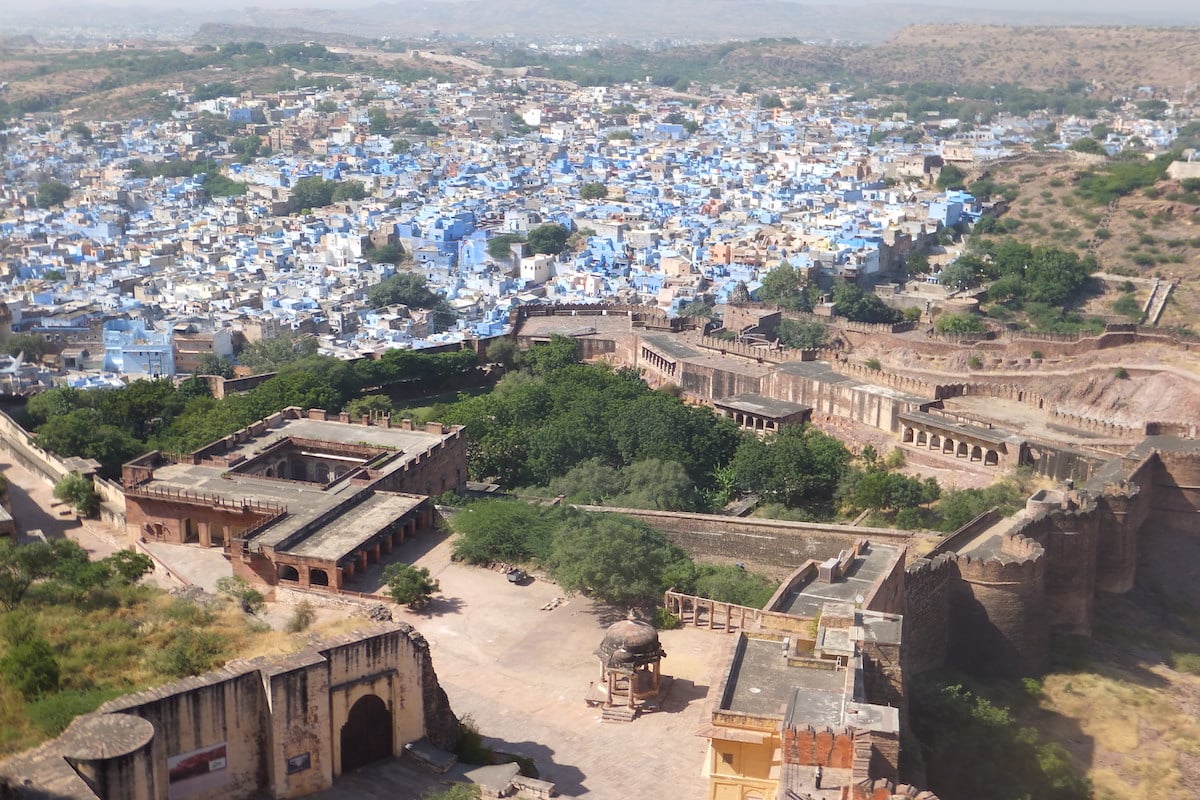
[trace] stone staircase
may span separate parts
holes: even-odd
[[[609,723],[628,723],[633,721],[637,715],[637,710],[629,706],[612,706],[602,710],[602,722]]]

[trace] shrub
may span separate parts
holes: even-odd
[[[481,734],[471,715],[464,715],[459,721],[459,733],[455,749],[455,753],[462,762],[470,764],[485,765],[492,763],[494,756],[494,751],[485,745]]]
[[[431,789],[422,795],[422,800],[481,800],[481,790],[478,785],[465,783],[456,783],[449,787],[442,789]]]
[[[865,366],[869,369],[876,371],[883,369],[878,358],[870,358],[865,361]]]
[[[1034,359],[1039,359],[1039,360],[1044,358],[1042,351],[1038,350],[1033,350],[1031,353],[1031,358]]]
[[[1129,378],[1129,373],[1125,368],[1121,367],[1117,367],[1114,371],[1114,377],[1118,379],[1124,380]]]
[[[159,652],[155,659],[155,666],[161,672],[171,677],[180,678],[197,675],[215,668],[218,664],[222,652],[220,640],[213,632],[183,629],[168,646]]]
[[[60,676],[59,664],[49,643],[40,637],[34,637],[12,646],[0,661],[0,673],[8,684],[17,690],[29,701],[54,690],[58,687]]]
[[[302,601],[294,610],[287,624],[287,630],[291,633],[297,633],[302,632],[310,627],[315,620],[316,614],[315,610],[309,601]]]
[[[53,494],[56,499],[69,504],[82,516],[89,516],[99,508],[100,500],[94,489],[93,481],[77,472],[71,472],[60,479],[53,489]]]
[[[1200,654],[1194,653],[1185,653],[1177,652],[1171,654],[1171,664],[1173,669],[1180,672],[1184,672],[1195,675],[1200,675]]]
[[[968,367],[972,369],[979,369],[983,367],[983,362],[981,358],[976,355],[971,355],[968,360]]]
[[[57,692],[45,695],[31,702],[28,708],[28,716],[46,737],[58,736],[77,716],[94,711],[102,704],[123,694],[122,689],[81,689]]]
[[[653,620],[652,620],[654,627],[660,630],[673,630],[682,626],[682,620],[678,616],[668,611],[666,608],[659,607],[655,609]]]
[[[249,614],[258,614],[265,606],[265,599],[261,592],[251,586],[247,581],[237,576],[227,576],[218,580],[216,585],[219,593],[229,596],[238,601],[243,611]]]

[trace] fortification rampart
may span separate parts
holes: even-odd
[[[1049,662],[1049,629],[1045,615],[1045,552],[1041,545],[1023,536],[1005,538],[1000,556],[979,558],[958,556],[957,563],[960,580],[953,584],[950,597],[951,645],[949,652],[949,663],[978,674],[1035,674],[1045,670]]]

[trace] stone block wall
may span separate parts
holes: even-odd
[[[1042,673],[1049,664],[1049,629],[1045,612],[1045,552],[1041,545],[1027,538],[1018,536],[1005,540],[1006,560],[958,556],[957,563],[960,580],[951,584],[950,605],[951,646],[948,651],[948,662],[977,675],[1021,675]]]
[[[953,554],[943,554],[930,559],[920,558],[913,561],[906,567],[905,582],[905,609],[903,622],[904,668],[911,675],[943,666],[947,661],[947,655],[950,644],[949,610],[951,584],[958,581],[957,561]]]
[[[627,514],[661,531],[676,544],[694,556],[741,561],[768,575],[782,579],[810,559],[823,560],[834,557],[863,538],[889,544],[904,544],[910,535],[906,532],[879,528],[870,528],[749,518],[733,518],[716,515],[589,506],[584,506],[587,510]]]

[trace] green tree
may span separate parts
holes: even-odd
[[[443,302],[441,297],[428,288],[425,277],[416,273],[400,272],[367,289],[367,303],[374,308],[379,308],[384,306],[400,304],[413,308],[433,309]]]
[[[511,245],[515,243],[524,242],[525,238],[518,234],[512,233],[496,235],[487,241],[487,251],[490,257],[499,261],[506,261],[512,258]]]
[[[368,193],[362,181],[352,180],[336,182],[331,194],[331,202],[359,201],[368,197]]]
[[[831,499],[849,463],[849,453],[839,441],[822,433],[811,425],[787,427],[763,439],[755,437],[744,439],[732,461],[736,484],[742,490],[763,493],[772,500],[794,508],[808,502],[824,502]]]
[[[5,345],[5,352],[14,356],[23,353],[25,358],[31,361],[39,361],[45,355],[51,351],[51,344],[40,334],[15,334],[10,337]]]
[[[440,591],[440,583],[431,577],[427,567],[417,567],[403,563],[394,563],[387,566],[383,573],[384,581],[392,598],[396,603],[412,607],[424,606],[434,594]]]
[[[391,120],[386,110],[377,107],[373,107],[368,110],[369,132],[373,135],[386,135],[391,129]]]
[[[612,499],[612,505],[672,511],[699,511],[701,503],[694,482],[682,464],[676,461],[665,461],[657,459],[645,459],[633,463],[621,471],[621,477],[627,488],[624,493]]]
[[[412,141],[402,137],[393,140],[392,145],[392,155],[404,155],[411,151],[412,147]]]
[[[604,199],[608,196],[608,191],[605,185],[600,182],[587,182],[582,185],[580,189],[580,198],[584,200]]]
[[[551,223],[538,226],[530,230],[527,241],[533,253],[555,255],[562,252],[565,248],[569,232],[566,227],[559,224]]]
[[[486,358],[490,363],[499,364],[506,369],[512,369],[518,365],[520,360],[520,351],[515,341],[508,338],[497,338],[488,344],[486,351]]]
[[[373,394],[351,400],[345,409],[352,420],[358,420],[363,416],[378,413],[390,414],[395,411],[391,401],[387,396],[379,394]]]
[[[333,201],[334,188],[337,182],[326,180],[318,176],[312,176],[297,180],[293,186],[288,203],[288,213],[297,213],[305,209],[320,208],[330,205]]]
[[[89,143],[93,140],[93,132],[87,124],[81,121],[76,121],[67,128],[68,133],[79,137],[82,142]]]
[[[457,536],[452,546],[455,559],[474,564],[485,564],[495,562],[519,563],[548,557],[557,523],[553,511],[514,500],[498,500],[472,504],[454,516],[451,524]]]
[[[908,255],[905,261],[905,267],[909,274],[916,275],[922,275],[930,273],[930,263],[927,255],[920,252],[913,252]]]
[[[231,379],[234,374],[234,364],[228,357],[207,353],[200,356],[197,362],[195,374],[200,375],[213,375]]]
[[[966,174],[959,168],[952,164],[946,164],[941,167],[936,183],[936,187],[941,190],[956,189],[962,189],[964,185]]]
[[[761,286],[758,293],[761,300],[787,307],[794,307],[794,301],[801,291],[802,287],[801,274],[786,261],[784,261],[772,269],[763,277]]]
[[[67,552],[62,540],[18,545],[6,536],[0,539],[0,603],[9,611],[16,609],[24,599],[31,586],[36,582],[53,574],[59,554]]]
[[[798,320],[782,318],[778,327],[778,336],[781,342],[788,347],[798,349],[816,349],[824,346],[828,336],[828,327],[823,323],[813,320]]]
[[[602,602],[617,605],[638,605],[658,600],[666,586],[665,576],[677,563],[688,560],[684,553],[665,539],[661,533],[634,519],[614,514],[585,515],[576,513],[556,538],[551,559],[551,571],[555,579],[565,590],[584,593]]]
[[[315,355],[319,344],[316,338],[282,335],[274,338],[265,339],[247,344],[238,355],[238,362],[258,374],[275,371],[286,365]]]
[[[400,263],[405,260],[406,254],[402,246],[397,243],[388,243],[371,249],[366,255],[372,263],[383,263],[395,265]]]
[[[523,365],[536,375],[543,375],[563,368],[578,362],[580,353],[578,340],[557,334],[553,334],[549,343],[532,347],[523,354],[522,359]]]
[[[986,331],[986,327],[978,316],[966,313],[945,313],[938,317],[935,323],[935,330],[940,333],[957,334],[969,334],[982,333]]]
[[[1107,155],[1107,151],[1100,142],[1093,138],[1087,137],[1082,137],[1071,144],[1068,149],[1075,152],[1098,155]]]
[[[903,313],[897,309],[887,305],[875,293],[865,293],[852,283],[843,282],[836,287],[834,293],[834,303],[838,313],[853,321],[868,323],[897,323],[903,319]]]
[[[938,275],[939,284],[957,289],[964,289],[978,286],[981,281],[979,270],[979,260],[972,256],[961,256],[953,263],[942,269]]]
[[[131,585],[137,582],[145,575],[153,572],[153,563],[149,557],[143,553],[126,550],[120,550],[103,559],[103,563],[110,568],[114,577],[122,584]]]
[[[77,472],[70,472],[57,482],[53,491],[54,497],[59,500],[68,503],[82,516],[89,516],[98,509],[100,501],[99,497],[95,491],[92,480],[83,476]]]
[[[39,208],[46,209],[64,204],[71,195],[71,188],[66,184],[56,180],[48,180],[40,183],[37,190],[35,201]]]

